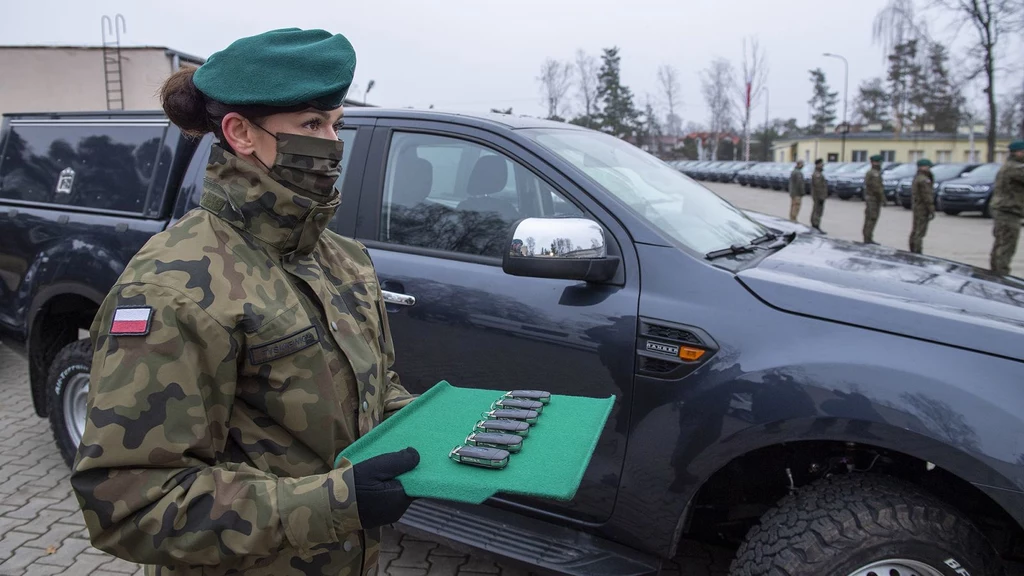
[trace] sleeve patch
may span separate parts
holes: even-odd
[[[115,309],[109,334],[113,336],[146,336],[150,331],[153,308],[148,306],[143,307],[119,307]]]

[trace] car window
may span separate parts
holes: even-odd
[[[991,163],[989,164],[985,164],[969,172],[967,178],[974,180],[981,180],[985,181],[994,180],[998,173],[1002,165],[997,163]]]
[[[96,209],[142,213],[153,181],[162,186],[174,153],[163,142],[166,125],[157,123],[124,125],[74,125],[63,123],[38,123],[12,126],[0,165],[0,197],[33,202],[50,202]]]
[[[884,173],[883,176],[887,179],[898,179],[912,176],[916,173],[917,169],[916,165],[910,164],[904,164]]]
[[[396,132],[393,136],[388,157],[381,210],[379,240],[389,243],[475,255],[499,257],[513,224],[520,219],[530,217],[576,217],[584,215],[580,209],[525,166],[492,148],[457,138],[429,134]]]
[[[738,244],[743,245],[764,235],[768,231],[732,205],[706,188],[675,171],[670,170],[652,156],[617,138],[588,130],[528,129],[521,132],[565,160],[620,201],[638,217],[644,220],[667,237],[699,253],[705,253]]]
[[[965,172],[970,170],[969,166],[964,164],[943,164],[932,167],[932,172],[934,179],[941,180],[949,179],[958,177]]]

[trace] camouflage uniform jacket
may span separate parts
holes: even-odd
[[[826,200],[828,197],[828,193],[827,182],[821,169],[817,169],[812,173],[811,182],[812,198],[815,200]]]
[[[1024,162],[1011,158],[1005,162],[997,175],[991,201],[990,209],[1018,216],[1024,217]]]
[[[912,207],[915,214],[922,214],[930,217],[934,214],[935,210],[934,181],[933,177],[924,173],[919,172],[915,177],[912,183]]]
[[[881,204],[885,204],[885,195],[883,182],[880,170],[873,167],[865,174],[864,189],[864,195],[865,201]]]
[[[350,462],[333,469],[336,454],[412,399],[391,369],[394,353],[378,280],[367,252],[360,244],[325,230],[341,200],[296,192],[215,145],[200,206],[148,242],[132,260],[105,300],[91,328],[94,350],[88,419],[71,480],[95,546],[119,557],[147,565],[149,575],[359,575],[375,571],[381,530],[361,530]],[[112,316],[123,307],[153,308],[146,336],[112,335]]]
[[[791,197],[803,197],[805,194],[805,179],[800,168],[795,168],[791,173],[789,184],[789,192]]]

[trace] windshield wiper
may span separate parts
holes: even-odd
[[[756,250],[769,250],[782,247],[788,244],[794,240],[796,236],[796,232],[792,232],[781,235],[782,242],[767,246],[762,245],[774,240],[781,239],[779,235],[769,232],[753,240],[749,243],[744,245],[736,244],[723,249],[708,252],[705,256],[706,259],[711,260],[726,256],[752,252]]]

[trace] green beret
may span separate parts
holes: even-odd
[[[917,166],[921,167],[924,166],[930,167],[934,165],[929,159],[923,158],[917,161]]]
[[[260,105],[289,107],[307,103],[323,111],[341,107],[353,80],[356,63],[355,52],[351,44],[344,36],[321,30],[301,30],[296,27],[272,31],[237,40],[225,49],[214,54],[194,73],[193,80],[196,87],[209,98],[230,105]]]
[[[1024,150],[1024,140],[1016,140],[1018,141],[1011,142],[1009,146],[1009,151],[1013,152],[1020,151]]]
[[[877,154],[870,157],[870,161],[873,162],[882,162],[883,160],[883,156],[879,154]]]

